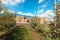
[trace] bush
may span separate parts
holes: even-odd
[[[10,33],[11,34],[5,35],[5,40],[34,40],[34,38],[30,35],[27,27],[23,26],[20,26],[16,28]]]
[[[7,13],[0,14],[3,16],[0,16],[0,29],[2,29],[3,32],[4,31],[6,30],[6,31],[10,30],[10,28],[15,26],[16,22],[15,24],[15,14],[8,13]],[[0,30],[0,31],[1,31],[1,30]]]

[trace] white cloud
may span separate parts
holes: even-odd
[[[17,14],[23,14],[23,13],[19,11]]]
[[[49,18],[50,21],[53,20],[54,14],[53,10],[48,10],[42,14],[36,15],[39,17],[46,17],[48,21]]]
[[[17,14],[29,16],[35,16],[31,13],[24,13],[19,11]]]
[[[5,4],[16,5],[20,3],[24,3],[25,0],[2,0],[2,3]]]
[[[41,6],[41,8],[44,8],[48,6],[49,1],[46,2],[46,3]]]
[[[39,14],[44,12],[44,9],[40,9],[42,10],[38,10],[38,14]]]
[[[38,3],[44,2],[43,1],[43,0],[39,0]]]
[[[24,3],[25,0],[15,0],[16,3]]]
[[[53,10],[48,10],[42,14],[38,15],[40,17],[48,17],[50,15],[54,16],[54,14]]]
[[[15,13],[15,11],[11,10],[3,10],[0,12],[1,14],[4,13],[6,11],[10,13]]]
[[[48,10],[42,14],[41,13],[41,17],[48,17],[48,15],[50,15],[54,16],[54,14],[53,10]]]
[[[35,16],[31,13],[25,13],[27,14],[23,14],[29,16]]]
[[[7,10],[8,12],[12,13],[16,12],[12,10]]]
[[[47,7],[47,4],[45,4],[40,7],[43,8]]]
[[[5,12],[3,11],[1,11],[1,14]]]

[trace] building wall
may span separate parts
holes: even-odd
[[[24,18],[24,16],[17,16],[16,19],[16,23],[27,23],[28,19]]]
[[[16,19],[16,23],[27,23],[31,22],[31,18],[24,18],[24,16],[17,16]],[[46,18],[44,17],[40,18],[39,19],[40,24],[44,24],[45,21],[46,23]]]
[[[46,17],[41,17],[40,19],[40,23],[43,24],[46,22]]]

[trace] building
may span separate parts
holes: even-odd
[[[17,16],[16,19],[16,23],[28,23],[28,19],[23,16]]]
[[[47,20],[46,17],[42,17],[38,19],[40,19],[40,24],[44,24],[46,21]]]
[[[23,16],[17,16],[16,19],[16,23],[27,23],[31,22],[31,18],[26,18]],[[44,24],[45,21],[46,23],[46,17],[42,17],[40,18],[36,18],[39,19],[40,24]],[[34,18],[33,17],[33,19],[34,19]]]

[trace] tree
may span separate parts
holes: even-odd
[[[35,16],[34,18],[31,18],[31,20],[30,24],[32,28],[36,28],[36,26],[39,26],[40,21],[39,23],[39,18]]]
[[[15,21],[15,14],[11,13],[10,13],[7,11],[6,11],[2,14],[0,14],[1,15],[0,18],[0,37],[4,36],[4,35],[9,33],[15,26],[16,22]]]
[[[2,4],[1,0],[0,1],[0,13],[2,10]]]

